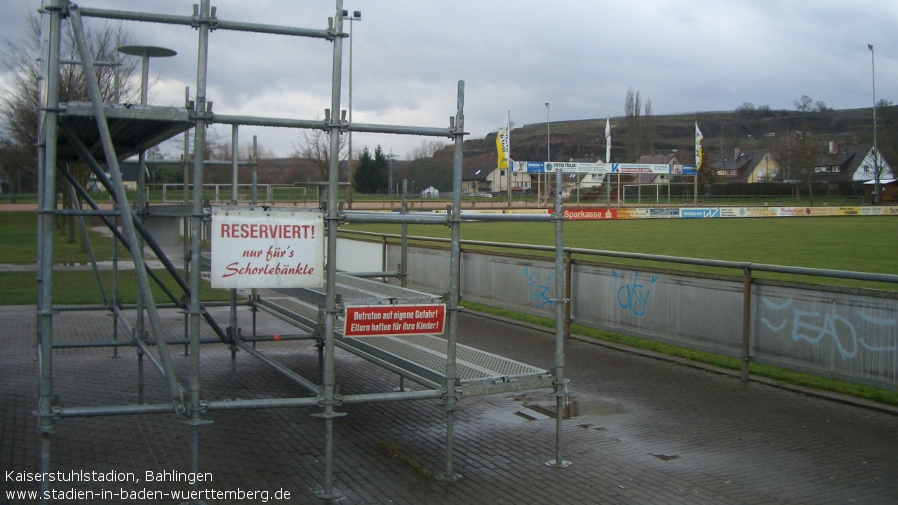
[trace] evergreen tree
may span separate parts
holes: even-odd
[[[384,193],[387,191],[388,179],[388,169],[387,160],[382,150],[381,146],[376,146],[373,158],[367,146],[363,149],[359,157],[358,164],[353,175],[353,187],[356,192],[369,194],[372,193]]]
[[[389,186],[388,173],[389,169],[388,165],[388,161],[380,145],[375,148],[374,165],[375,169],[373,173],[372,183],[373,187],[373,193],[386,193],[389,191],[388,184]]]

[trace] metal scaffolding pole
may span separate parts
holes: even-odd
[[[203,11],[200,6],[200,13],[194,12],[194,16],[181,16],[152,13],[86,8],[82,9],[85,16],[112,19],[159,23],[189,26],[196,28],[198,24],[214,25],[214,29],[285,35],[329,39],[334,35],[328,30],[320,30],[299,28],[221,20],[209,15],[209,11]]]
[[[81,209],[81,203],[75,188],[75,183],[71,182],[67,185],[74,211],[76,207],[79,215],[71,216],[77,218],[81,240],[89,259],[97,286],[100,293],[103,305],[108,307],[109,300],[106,294],[100,275],[98,266],[88,234],[83,214],[80,213]]]
[[[401,240],[400,257],[399,274],[401,287],[406,288],[408,285],[408,224],[404,222],[401,226]],[[407,215],[408,211],[408,203],[407,199],[408,193],[408,180],[403,178],[402,185],[402,194],[401,215]]]
[[[329,129],[330,143],[326,220],[327,238],[327,252],[325,270],[326,280],[325,335],[322,377],[323,381],[319,397],[323,396],[322,408],[323,412],[314,415],[323,419],[325,424],[325,481],[322,487],[315,492],[319,498],[332,499],[340,497],[342,493],[333,487],[333,432],[334,418],[345,416],[345,413],[335,413],[336,402],[334,353],[337,309],[336,297],[337,229],[341,219],[338,210],[339,166],[340,158],[340,137],[343,126],[340,119],[340,104],[341,94],[343,25],[342,8],[342,0],[336,0],[336,9],[334,17],[329,19],[333,32],[333,43],[331,109],[325,120]]]
[[[235,344],[238,331],[237,306],[237,290],[232,288],[229,293],[230,299],[229,324],[227,330],[227,335],[230,342],[231,360],[232,384],[231,399],[236,401],[237,377],[236,363],[237,347]],[[239,173],[238,156],[238,125],[232,125],[231,154],[231,205],[236,206],[238,202],[238,177]]]
[[[547,462],[546,465],[561,468],[569,467],[571,462],[562,460],[562,436],[564,405],[568,394],[564,374],[565,355],[564,350],[565,324],[565,308],[568,301],[565,297],[565,272],[563,242],[563,203],[562,190],[563,174],[560,166],[556,172],[556,199],[553,217],[555,221],[555,296],[554,300],[556,312],[556,328],[554,362],[554,394],[556,398],[556,437],[555,458]]]
[[[454,414],[457,409],[458,392],[456,391],[457,371],[456,355],[460,286],[460,248],[461,200],[464,128],[464,81],[459,81],[457,95],[457,114],[452,120],[455,133],[454,165],[453,170],[453,191],[451,215],[449,220],[451,231],[450,258],[450,281],[448,316],[447,360],[445,371],[446,382],[445,386],[444,407],[446,411],[446,466],[444,472],[436,477],[441,480],[455,481],[461,478],[461,474],[456,474],[453,470]]]
[[[59,76],[61,11],[66,3],[62,0],[52,0],[46,7],[49,19],[45,41],[47,53],[42,55],[46,59],[45,74],[46,88],[42,98],[44,106],[40,128],[40,138],[43,145],[41,160],[42,164],[39,168],[41,186],[39,196],[38,230],[37,321],[37,353],[40,376],[39,387],[38,424],[41,442],[40,469],[46,476],[51,470],[51,438],[54,432],[53,426],[52,333],[53,316],[52,303],[53,239],[53,211],[56,206],[55,170],[57,162],[57,130],[59,111]],[[48,503],[49,482],[40,481],[41,503]]]
[[[198,29],[197,82],[195,101],[196,115],[194,138],[193,190],[191,213],[190,258],[191,266],[189,278],[188,338],[191,342],[188,346],[190,357],[188,384],[189,410],[187,423],[190,427],[191,472],[199,472],[199,450],[198,429],[200,425],[208,423],[201,418],[199,365],[200,367],[200,351],[199,336],[202,313],[200,303],[201,270],[200,266],[202,222],[203,218],[202,193],[205,141],[205,132],[208,115],[206,103],[208,51],[210,25],[216,20],[210,15],[210,0],[201,0],[198,14],[195,19]],[[192,485],[192,491],[198,490],[198,482]]]

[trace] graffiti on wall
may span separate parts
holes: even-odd
[[[545,276],[545,280],[543,280],[543,274],[539,269],[527,267],[524,267],[524,274],[527,279],[528,285],[528,292],[529,296],[528,300],[532,301],[535,300],[537,307],[541,309],[545,306],[554,303],[552,299],[548,297],[551,282],[555,275],[554,271],[549,270]]]
[[[639,272],[635,272],[632,281],[628,282],[619,288],[617,294],[617,299],[621,308],[625,310],[632,310],[634,316],[643,317],[648,307],[649,300],[651,293],[651,287],[658,281],[658,276],[651,276],[648,288],[638,280]],[[624,279],[623,275],[612,270],[612,274],[615,279]]]
[[[843,360],[856,358],[861,348],[873,353],[898,351],[898,345],[893,337],[891,345],[872,344],[863,336],[859,336],[854,323],[847,318],[833,312],[806,311],[793,307],[793,302],[791,298],[781,303],[777,303],[767,298],[762,298],[763,306],[779,315],[774,322],[763,316],[760,322],[774,333],[783,333],[791,325],[791,337],[793,341],[804,341],[815,347],[825,341],[832,340]],[[888,333],[889,329],[898,326],[898,320],[878,318],[857,310],[857,315],[859,319],[880,329],[879,334]]]

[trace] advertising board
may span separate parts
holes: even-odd
[[[642,216],[640,211],[645,209],[621,208],[616,210],[615,217],[617,219],[637,219],[646,216]]]
[[[564,218],[568,220],[610,220],[617,219],[617,209],[585,208],[567,208],[563,210]]]
[[[616,164],[612,164],[612,173],[633,174],[645,173],[658,174],[669,174],[671,171],[671,166],[664,164]]]
[[[321,287],[324,280],[324,221],[322,212],[297,211],[276,209],[220,207],[212,209],[211,232],[211,267],[210,280],[213,288],[280,288]]]
[[[679,218],[679,210],[675,208],[664,208],[662,209],[649,209],[649,218]]]
[[[810,208],[806,207],[777,207],[776,210],[778,216],[784,217],[805,216],[811,214]]]
[[[680,210],[680,218],[721,218],[721,208],[685,208]]]
[[[655,174],[696,175],[696,167],[691,165],[643,164],[606,163],[564,162],[549,162],[515,161],[512,168],[514,172],[541,173],[553,173],[559,170],[570,173],[580,173],[609,174],[613,173],[632,174],[648,173]]]
[[[810,207],[807,215],[814,216],[834,216],[838,215],[838,207]]]
[[[748,217],[748,211],[746,207],[720,207],[720,217],[727,218],[735,218]]]

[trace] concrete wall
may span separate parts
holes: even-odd
[[[892,293],[756,280],[751,287],[751,360],[862,383],[898,390],[898,295]],[[571,275],[571,316],[574,323],[736,357],[742,355],[743,277],[681,273],[669,270],[574,262]],[[553,260],[521,256],[463,252],[461,267],[461,290],[463,299],[552,318],[555,314],[552,299],[556,298]],[[449,250],[409,247],[410,287],[436,293],[448,292]],[[388,269],[399,263],[399,246],[387,246]],[[373,248],[369,248],[367,261],[381,263]]]

